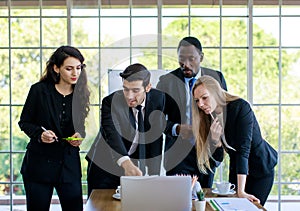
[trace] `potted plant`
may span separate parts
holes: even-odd
[[[205,192],[204,194],[203,190],[201,190],[196,193],[199,201],[205,201]]]
[[[196,211],[205,211],[206,203],[205,198],[205,194],[202,189],[201,190],[196,192],[198,199],[199,200],[195,200],[194,204],[196,209]]]

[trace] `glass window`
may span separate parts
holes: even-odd
[[[295,48],[297,49],[285,49],[282,53],[282,57],[285,57],[282,61],[282,79],[281,84],[282,82],[282,101],[283,103],[294,104],[300,104],[300,94],[297,88],[295,88],[299,83],[300,85],[300,74],[299,69],[300,61],[299,57],[300,53],[300,49]]]
[[[282,17],[281,19],[282,23],[281,28],[282,26],[281,34],[282,32],[282,45],[291,47],[292,46],[300,46],[300,39],[299,41],[300,32],[297,30],[292,30],[300,21],[300,17]]]
[[[254,17],[253,20],[253,45],[256,46],[278,46],[279,44],[279,18],[277,17]]]
[[[282,109],[282,127],[281,131],[282,139],[282,150],[291,151],[298,151],[300,148],[299,137],[300,139],[300,132],[298,128],[299,118],[300,114],[300,110],[299,106],[284,106]],[[299,166],[298,169],[300,168],[300,165],[296,165]]]
[[[59,46],[67,43],[67,18],[43,18],[42,21],[42,40],[43,46],[48,47],[55,46]],[[46,55],[49,56],[51,55]]]
[[[252,106],[260,125],[263,137],[278,151],[280,160],[275,169],[275,182],[265,208],[269,210],[289,209],[291,199],[299,202],[298,192],[300,183],[298,159],[300,155],[299,151],[300,95],[297,89],[300,82],[299,66],[300,50],[299,31],[296,27],[300,21],[300,7],[297,1],[284,0],[280,1],[253,1],[253,10],[248,8],[249,1],[237,1],[228,0],[218,1],[187,0],[183,1],[167,0],[158,1],[154,0],[145,1],[135,0],[126,1],[114,0],[107,1],[91,0],[56,1],[40,0],[25,1],[12,0],[10,1],[0,1],[0,116],[0,158],[2,165],[0,172],[0,195],[6,195],[12,209],[19,209],[13,203],[21,198],[25,202],[24,189],[19,171],[29,138],[20,130],[18,123],[23,105],[26,99],[30,86],[39,80],[49,58],[55,49],[62,45],[72,45],[79,48],[84,55],[91,97],[90,111],[86,125],[87,136],[81,146],[82,177],[84,194],[86,194],[86,174],[87,164],[84,158],[99,131],[101,100],[112,91],[108,72],[114,70],[123,70],[130,64],[137,62],[143,63],[149,70],[173,70],[179,67],[177,55],[177,44],[184,36],[196,36],[203,45],[204,59],[201,66],[222,71],[227,83],[229,92],[248,100]],[[216,173],[216,180],[228,180],[228,156]],[[253,25],[253,33],[249,30]]]
[[[73,45],[79,47],[98,47],[99,45],[99,19],[97,18],[73,18],[71,23],[72,27],[72,33],[71,33]]]
[[[0,64],[1,62],[0,71],[0,104],[8,104],[9,102],[9,94],[10,86],[9,88],[10,83],[10,79],[9,62],[9,51],[5,49],[0,49]]]
[[[256,16],[264,16],[279,15],[279,7],[275,5],[270,6],[268,5],[254,5],[253,8],[253,15]]]
[[[220,13],[220,10],[219,5],[212,5],[206,6],[208,5],[203,6],[199,1],[198,5],[194,0],[192,0],[192,5],[190,11],[191,9],[191,16],[210,16],[219,17]]]
[[[274,103],[279,104],[279,75],[278,58],[279,54],[277,49],[255,49],[253,52],[253,89],[254,103]]]
[[[6,18],[0,18],[0,26],[1,24],[0,31],[0,38],[1,42],[0,43],[0,47],[4,47],[9,45],[9,40],[8,25],[9,27],[8,23],[8,19]],[[1,12],[1,8],[0,10]]]
[[[0,152],[7,152],[10,148],[10,130],[11,132],[10,123],[10,110],[9,106],[0,106],[0,113],[1,117],[0,126],[0,144]],[[9,162],[5,159],[0,161],[3,162],[8,165],[9,165]],[[0,154],[0,158],[2,155],[3,154]],[[9,156],[8,154],[7,157]],[[0,179],[1,181],[1,176]],[[1,173],[1,169],[0,171]],[[2,173],[3,175],[3,172]]]
[[[72,16],[98,16],[99,12],[98,7],[98,0],[91,0],[87,1],[83,0],[73,0],[72,3],[73,3],[71,13]]]
[[[192,26],[191,27],[191,31],[192,35],[198,38],[203,46],[208,47],[215,47],[220,46],[220,19],[218,18],[191,18],[191,22]],[[213,32],[215,33],[208,33],[210,32],[214,31]]]
[[[18,104],[24,104],[31,85],[39,80],[40,76],[40,53],[38,49],[17,49],[12,51],[12,61],[11,80],[12,98],[12,102]]]
[[[245,49],[225,49],[223,50],[222,51],[222,72],[225,78],[227,86],[228,91],[237,95],[245,99],[247,98],[247,50]]]
[[[105,45],[117,44],[120,46],[124,46],[124,45],[128,47],[130,44],[130,38],[129,40],[131,27],[129,18],[104,18],[100,20],[100,27],[101,43],[105,43]]]
[[[23,2],[19,0],[11,0],[11,15],[14,16],[38,16],[40,11],[39,8],[39,0],[32,0],[29,5],[24,2]],[[9,2],[8,0],[7,2]]]
[[[14,47],[34,47],[39,46],[40,42],[40,19],[38,18],[12,18],[11,21],[11,45]],[[35,30],[32,30],[32,26],[36,26]]]
[[[246,4],[242,5],[236,5],[238,6],[232,5],[226,5],[222,7],[222,15],[225,16],[247,16],[248,12],[248,9]]]
[[[247,46],[247,40],[248,42],[247,35],[247,20],[248,19],[239,17],[240,18],[223,18],[222,21],[222,46],[227,47],[243,47]]]
[[[287,0],[282,0],[282,4],[283,4],[281,8],[282,15],[299,15],[300,13],[300,6],[295,4],[296,5],[291,4],[291,1]]]
[[[132,39],[132,44],[134,47],[157,46],[157,39],[158,29],[157,22],[157,18],[132,18],[132,36],[135,37],[138,35],[144,35],[142,36],[138,36],[142,39]],[[146,25],[149,27],[144,27]],[[143,38],[145,38],[144,42],[143,39]],[[151,38],[151,40],[148,39]]]

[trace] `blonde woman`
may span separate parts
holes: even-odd
[[[211,167],[209,161],[215,149],[222,146],[225,151],[229,154],[230,162],[229,177],[229,181],[236,185],[238,197],[248,198],[251,201],[255,201],[264,204],[272,188],[274,177],[274,168],[277,163],[277,152],[262,138],[259,125],[249,103],[243,99],[230,94],[221,88],[218,82],[213,78],[209,76],[202,76],[196,81],[192,90],[193,96],[193,130],[196,140],[197,160],[200,171],[204,172]]]

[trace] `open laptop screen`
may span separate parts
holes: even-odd
[[[122,211],[190,211],[192,207],[191,190],[191,176],[151,176],[137,177],[121,176],[121,196]]]

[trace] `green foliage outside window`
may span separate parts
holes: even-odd
[[[13,48],[10,52],[5,49],[0,49],[0,114],[1,118],[0,125],[0,155],[1,159],[0,181],[5,182],[12,180],[17,183],[22,181],[19,171],[26,145],[29,139],[18,127],[19,116],[31,84],[37,82],[52,51],[57,47],[67,43],[67,23],[66,18],[48,18],[42,19],[42,40],[40,40],[40,18],[31,19],[13,18],[11,24],[11,40]],[[292,69],[300,55],[300,51],[290,52],[284,49],[276,49],[254,48],[253,53],[253,88],[254,104],[268,104],[264,106],[254,106],[254,110],[260,124],[263,135],[268,142],[277,149],[281,146],[282,150],[295,151],[299,149],[299,123],[300,111],[299,107],[286,105],[279,107],[279,103],[299,103],[300,93],[290,88],[290,80],[294,86],[299,86],[300,78]],[[229,91],[247,99],[247,27],[246,20],[226,20],[223,25],[222,44],[222,62],[220,62],[219,48],[214,48],[220,46],[220,20],[194,19],[191,26],[192,35],[198,37],[202,42],[205,55],[204,65],[222,71],[226,79]],[[103,72],[99,65],[106,63],[112,67],[115,61],[101,61],[105,56],[106,51],[101,51],[100,57],[97,49],[87,49],[83,48],[82,51],[86,58],[89,81],[92,94],[91,103],[96,104],[92,109],[87,122],[88,135],[81,148],[82,171],[83,175],[82,180],[86,181],[86,170],[85,151],[89,149],[99,129],[99,100],[105,95],[108,84]],[[281,154],[282,176],[282,182],[299,182],[300,172],[299,154],[295,153]],[[80,47],[106,46],[106,42],[99,44],[97,39],[88,40],[89,34],[82,29],[84,25],[83,19],[72,22],[72,40]],[[188,35],[188,20],[179,18],[170,23],[163,30],[163,34],[176,40]],[[254,24],[255,32],[253,39],[262,46],[272,46],[279,41]],[[142,63],[150,69],[157,69],[157,50],[148,49],[143,52],[148,58],[138,57],[138,61]],[[177,42],[167,56],[163,58],[162,69],[174,69],[178,67],[176,49]],[[298,195],[299,185],[288,184],[281,186],[282,194]],[[0,25],[1,47],[8,45],[2,43],[2,36],[8,34],[8,19],[0,17]],[[0,195],[9,193],[9,185],[0,184]],[[17,194],[24,194],[22,185],[18,184],[14,186],[13,192]],[[271,194],[277,194],[278,189],[275,185]],[[228,173],[226,167],[222,177],[227,178]],[[169,39],[163,40],[163,45],[168,46]],[[13,153],[9,154],[11,140]],[[11,158],[13,166],[11,173],[10,162]],[[279,57],[283,63],[279,63]],[[12,127],[8,127],[11,121]]]

